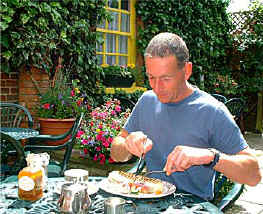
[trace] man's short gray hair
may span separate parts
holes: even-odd
[[[145,52],[144,57],[160,57],[175,56],[178,61],[179,65],[179,66],[183,66],[185,63],[189,61],[189,51],[185,43],[182,38],[175,34],[166,32],[165,33],[161,33],[153,37],[149,43],[147,47]]]

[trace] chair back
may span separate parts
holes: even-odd
[[[233,99],[229,99],[225,104],[227,108],[228,108],[230,112],[233,116],[237,124],[240,128],[243,134],[245,130],[243,122],[243,114],[245,106],[245,102],[240,98],[231,98]]]
[[[32,128],[33,126],[33,120],[31,115],[29,111],[24,106],[17,104],[14,103],[0,102],[1,123],[1,126],[6,127],[15,127],[28,126],[28,128]],[[25,123],[27,124],[23,124],[23,122]]]
[[[227,102],[227,98],[225,96],[218,94],[210,94],[219,101],[225,104]]]
[[[67,132],[61,135],[40,135],[30,139],[30,144],[27,144],[24,149],[25,151],[36,152],[36,153],[41,152],[50,152],[54,151],[63,150],[64,154],[62,162],[58,163],[58,162],[51,163],[49,166],[50,169],[52,168],[52,164],[54,165],[54,169],[56,168],[56,170],[50,170],[48,168],[49,177],[56,177],[63,176],[65,171],[67,168],[72,152],[73,147],[76,140],[76,136],[81,124],[82,120],[84,116],[83,112],[76,120],[73,125],[71,129]],[[65,139],[69,136],[71,137],[64,143],[60,145],[44,145],[45,141],[53,141]]]

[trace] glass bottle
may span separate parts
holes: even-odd
[[[31,201],[35,201],[39,199],[43,196],[43,180],[44,170],[42,166],[42,162],[41,159],[28,156],[27,159],[28,166],[24,168],[19,172],[18,177],[18,195],[21,200]]]

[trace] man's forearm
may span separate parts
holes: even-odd
[[[215,165],[214,169],[220,172],[221,172],[227,177],[236,182],[253,186],[257,185],[260,181],[261,180],[261,176],[257,159],[249,152],[241,152],[240,154],[234,155],[221,154],[219,162]]]

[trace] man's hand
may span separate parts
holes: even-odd
[[[167,175],[169,175],[174,172],[179,171],[184,171],[194,165],[198,165],[207,164],[211,162],[213,160],[214,156],[213,152],[209,151],[208,149],[198,148],[186,146],[176,146],[172,152],[168,155],[166,164],[164,168],[165,172],[166,171]]]
[[[146,153],[152,149],[152,141],[148,138],[147,137],[143,132],[139,131],[137,132],[133,132],[127,136],[125,143],[126,145],[126,149],[131,153],[136,156],[140,157],[141,155]]]
[[[128,151],[127,151],[125,143],[125,138],[121,136],[118,136],[114,138],[111,146],[110,155],[113,160],[117,162],[124,162],[129,160],[132,156],[130,152]]]

